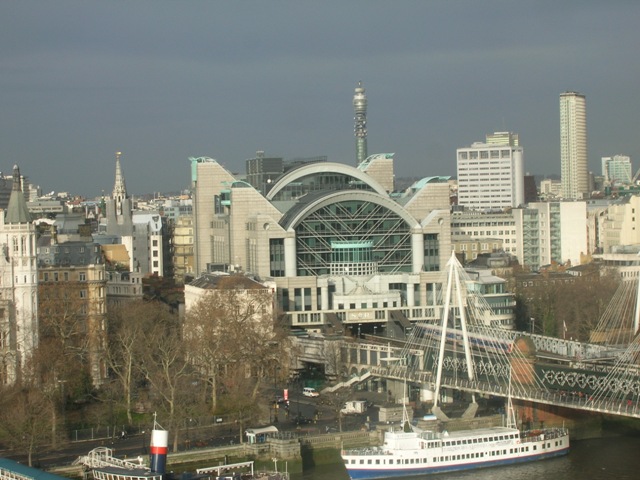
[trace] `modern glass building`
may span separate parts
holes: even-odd
[[[193,159],[194,221],[196,244],[196,274],[217,269],[238,270],[275,282],[279,306],[287,316],[292,327],[321,331],[331,328],[355,328],[363,333],[388,329],[399,334],[412,320],[437,318],[439,314],[435,293],[451,253],[449,192],[448,177],[427,177],[401,193],[389,193],[389,178],[393,178],[393,154],[381,154],[369,157],[357,167],[333,162],[320,162],[303,164],[276,177],[266,195],[247,183],[238,181],[214,159]]]

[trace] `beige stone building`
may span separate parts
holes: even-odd
[[[175,221],[173,231],[173,255],[174,277],[177,283],[181,284],[185,283],[185,277],[189,276],[193,277],[194,273],[194,236],[193,215],[180,215]]]

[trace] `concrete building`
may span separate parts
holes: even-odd
[[[23,368],[38,344],[38,283],[36,253],[36,231],[27,207],[27,203],[24,196],[19,168],[14,165],[12,188],[7,208],[0,212],[0,240],[3,252],[0,259],[0,384],[11,384],[19,379]]]
[[[216,161],[210,158],[191,159],[194,196],[195,273],[219,270],[247,272],[261,279],[270,279],[276,284],[278,305],[288,316],[291,326],[309,331],[358,326],[362,332],[389,327],[400,336],[413,319],[438,318],[436,302],[437,285],[451,252],[448,178],[433,177],[420,180],[399,195],[389,195],[387,188],[369,174],[379,160],[385,169],[393,166],[393,155],[382,154],[362,163],[359,168],[332,162],[306,164],[289,171],[279,178],[266,196],[246,182],[238,180]],[[386,177],[393,178],[392,169]]]
[[[265,157],[265,151],[258,151],[255,158],[246,160],[246,181],[259,191],[266,195],[274,184],[276,179],[284,173],[284,160],[280,157]]]
[[[474,251],[469,251],[473,244],[477,244],[476,248],[481,249],[482,244],[486,244],[487,251],[492,251],[494,244],[500,243],[504,252],[516,256],[518,255],[518,245],[520,241],[513,214],[509,212],[498,212],[486,213],[470,210],[459,210],[452,213],[451,222],[451,234],[452,244],[456,244],[456,252],[464,255],[465,261],[470,261],[476,258],[479,253],[488,253],[480,250]],[[517,258],[522,263],[521,257]],[[464,252],[462,248],[468,248]]]
[[[520,264],[536,271],[542,266],[552,262],[564,263],[569,262],[573,265],[580,265],[584,256],[591,252],[588,246],[587,210],[585,202],[532,202],[525,208],[514,209],[508,212],[494,213],[484,213],[477,211],[456,211],[451,214],[451,238],[460,259],[472,260],[482,253],[492,250],[500,242],[505,253],[515,256]]]
[[[561,264],[581,265],[584,257],[589,254],[588,247],[587,215],[586,202],[537,202],[529,204],[526,208],[513,210],[514,219],[519,238],[517,256],[520,263],[536,271],[541,267],[555,262]]]
[[[560,95],[560,127],[562,195],[565,200],[575,199],[580,200],[588,198],[590,193],[589,186],[589,178],[587,148],[586,100],[584,95],[576,92],[565,92]]]
[[[185,283],[185,278],[193,277],[195,273],[194,268],[194,228],[192,215],[181,215],[176,221],[173,228],[173,254],[174,276],[177,283],[181,284]]]
[[[600,218],[600,245],[602,253],[610,253],[614,251],[615,247],[634,245],[640,245],[640,196],[636,195],[622,197],[611,203],[603,213]]]
[[[476,142],[469,147],[457,149],[458,204],[469,208],[483,211],[500,210],[516,207],[523,205],[525,198],[523,149],[518,144],[518,135],[507,132],[498,132],[488,136],[485,143]]]
[[[562,182],[558,180],[548,179],[543,179],[540,183],[540,198],[543,200],[555,200],[559,199],[562,195]]]
[[[108,307],[115,306],[121,306],[131,301],[143,299],[144,294],[143,289],[143,279],[145,275],[137,272],[121,271],[107,271],[106,274],[107,281],[106,286],[106,299]]]
[[[633,176],[631,160],[629,156],[621,155],[616,155],[612,157],[602,157],[602,174],[604,178],[605,185],[612,187],[621,185],[626,186],[631,185]]]
[[[455,252],[458,259],[464,265],[474,260],[480,255],[503,251],[504,238],[488,238],[484,237],[480,238],[475,238],[467,236],[452,236],[452,247]]]
[[[75,323],[74,334],[67,340],[77,342],[76,349],[86,349],[88,371],[95,387],[101,385],[108,374],[104,362],[106,339],[106,314],[107,282],[101,248],[92,238],[90,225],[84,223],[83,214],[64,214],[58,216],[49,230],[42,233],[37,243],[38,283],[40,306],[39,311],[54,310],[62,307],[67,310],[68,317]],[[71,330],[71,324],[66,326]]]
[[[514,325],[514,312],[516,304],[514,294],[507,291],[507,283],[505,279],[495,276],[490,269],[472,269],[466,268],[465,271],[471,280],[466,287],[472,292],[479,293],[486,300],[492,311],[492,323],[506,329],[512,329]]]

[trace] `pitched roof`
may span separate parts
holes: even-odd
[[[19,224],[30,223],[32,219],[27,207],[26,201],[23,194],[21,186],[20,173],[18,166],[14,164],[13,171],[13,185],[5,217],[5,223],[10,224]]]

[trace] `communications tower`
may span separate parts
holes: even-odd
[[[355,117],[354,134],[356,138],[356,160],[358,165],[364,161],[367,157],[367,136],[366,121],[367,101],[364,88],[361,81],[359,81],[353,98],[353,104],[355,112]]]

